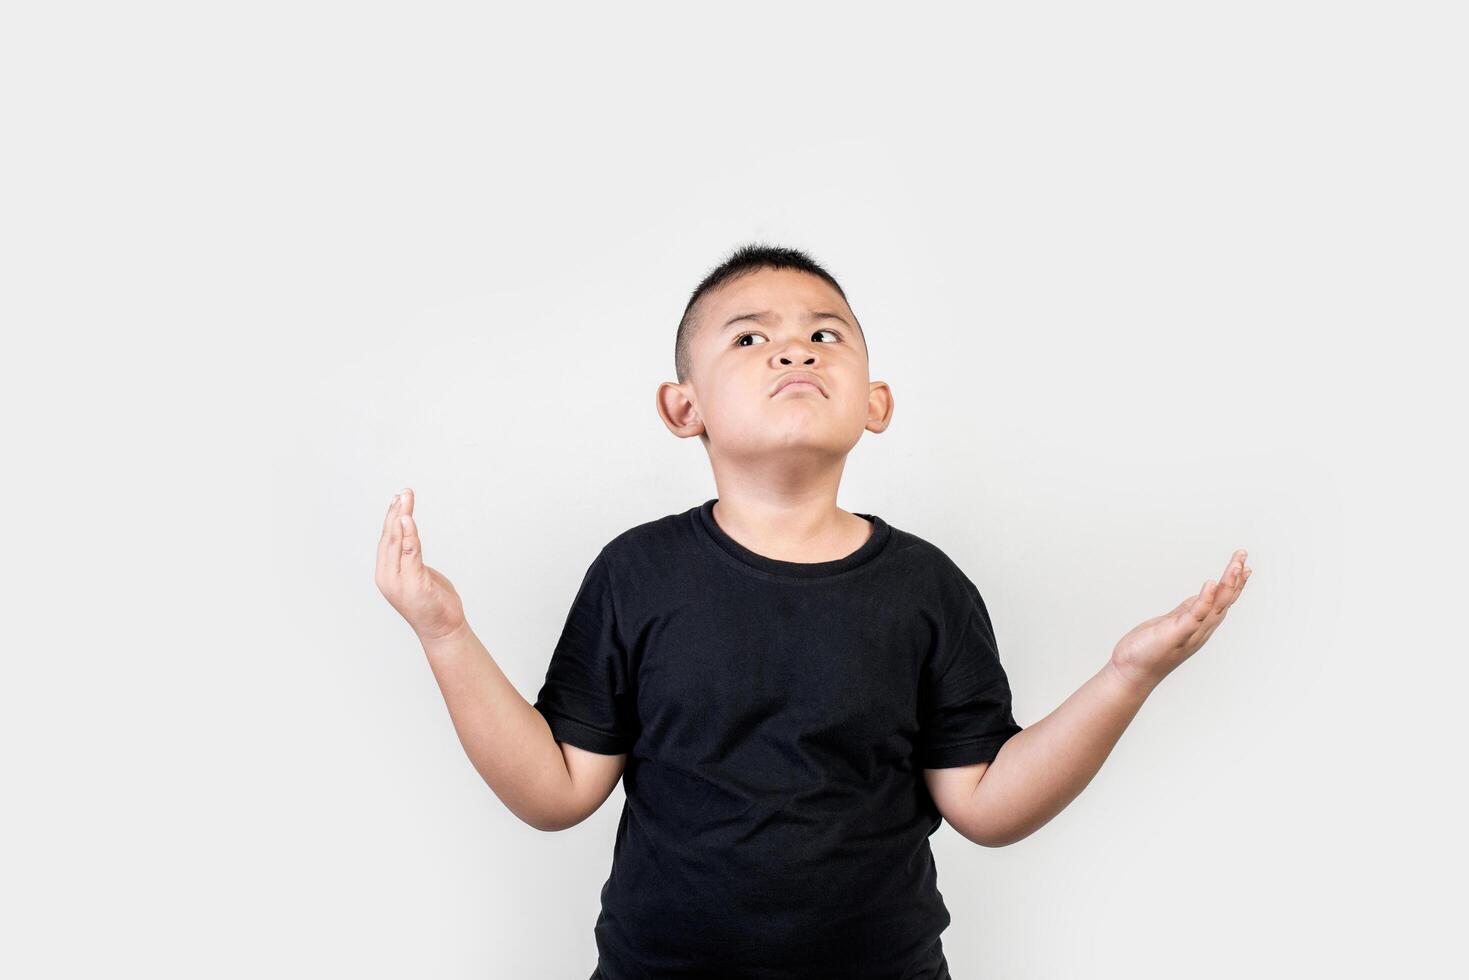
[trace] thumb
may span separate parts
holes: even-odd
[[[1181,606],[1182,618],[1186,620],[1190,626],[1196,625],[1204,620],[1211,606],[1211,595],[1209,591],[1210,582],[1206,582],[1203,588],[1184,602]]]
[[[421,543],[414,519],[411,515],[405,514],[399,518],[402,533],[399,565],[401,573],[408,573],[422,568]]]

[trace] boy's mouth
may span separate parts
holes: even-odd
[[[815,390],[824,397],[828,397],[823,384],[817,376],[809,372],[790,372],[780,377],[770,395],[773,396],[788,388]]]

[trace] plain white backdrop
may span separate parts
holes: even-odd
[[[673,332],[690,290],[734,246],[752,240],[806,249],[842,282],[870,340],[872,377],[893,385],[894,424],[852,452],[838,503],[929,539],[952,556],[986,595],[1023,726],[1039,721],[1103,665],[1116,638],[1218,576],[1233,548],[1249,548],[1252,582],[1210,643],[1157,689],[1082,797],[1035,835],[1006,849],[979,849],[945,826],[932,838],[952,925],[942,939],[956,979],[1442,976],[1463,971],[1463,805],[1466,194],[1465,15],[1453,3],[1140,3],[987,6],[818,4],[527,6],[320,3],[13,5],[0,17],[0,313],[5,339],[4,785],[0,969],[6,976],[586,978],[597,958],[592,934],[623,795],[573,830],[543,835],[509,815],[464,757],[420,647],[372,583],[374,549],[392,493],[413,486],[427,561],[455,581],[476,631],[524,696],[533,700],[578,583],[600,546],[621,531],[715,496],[699,441],[673,439],[653,411],[656,384],[673,378]]]

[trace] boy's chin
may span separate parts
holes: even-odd
[[[757,437],[748,437],[736,440],[737,446],[731,447],[737,455],[748,457],[830,457],[845,454],[856,444],[843,434],[827,429],[791,427],[786,429],[766,429]]]

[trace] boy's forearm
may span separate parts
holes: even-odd
[[[512,813],[538,830],[557,830],[564,826],[575,797],[563,754],[544,717],[517,690],[467,624],[448,637],[422,644],[460,740],[475,769]]]
[[[1001,847],[1029,836],[1069,805],[1091,781],[1151,691],[1124,677],[1109,663],[1049,715],[1008,739],[982,776],[970,800],[976,814],[975,825],[986,828],[986,843]]]

